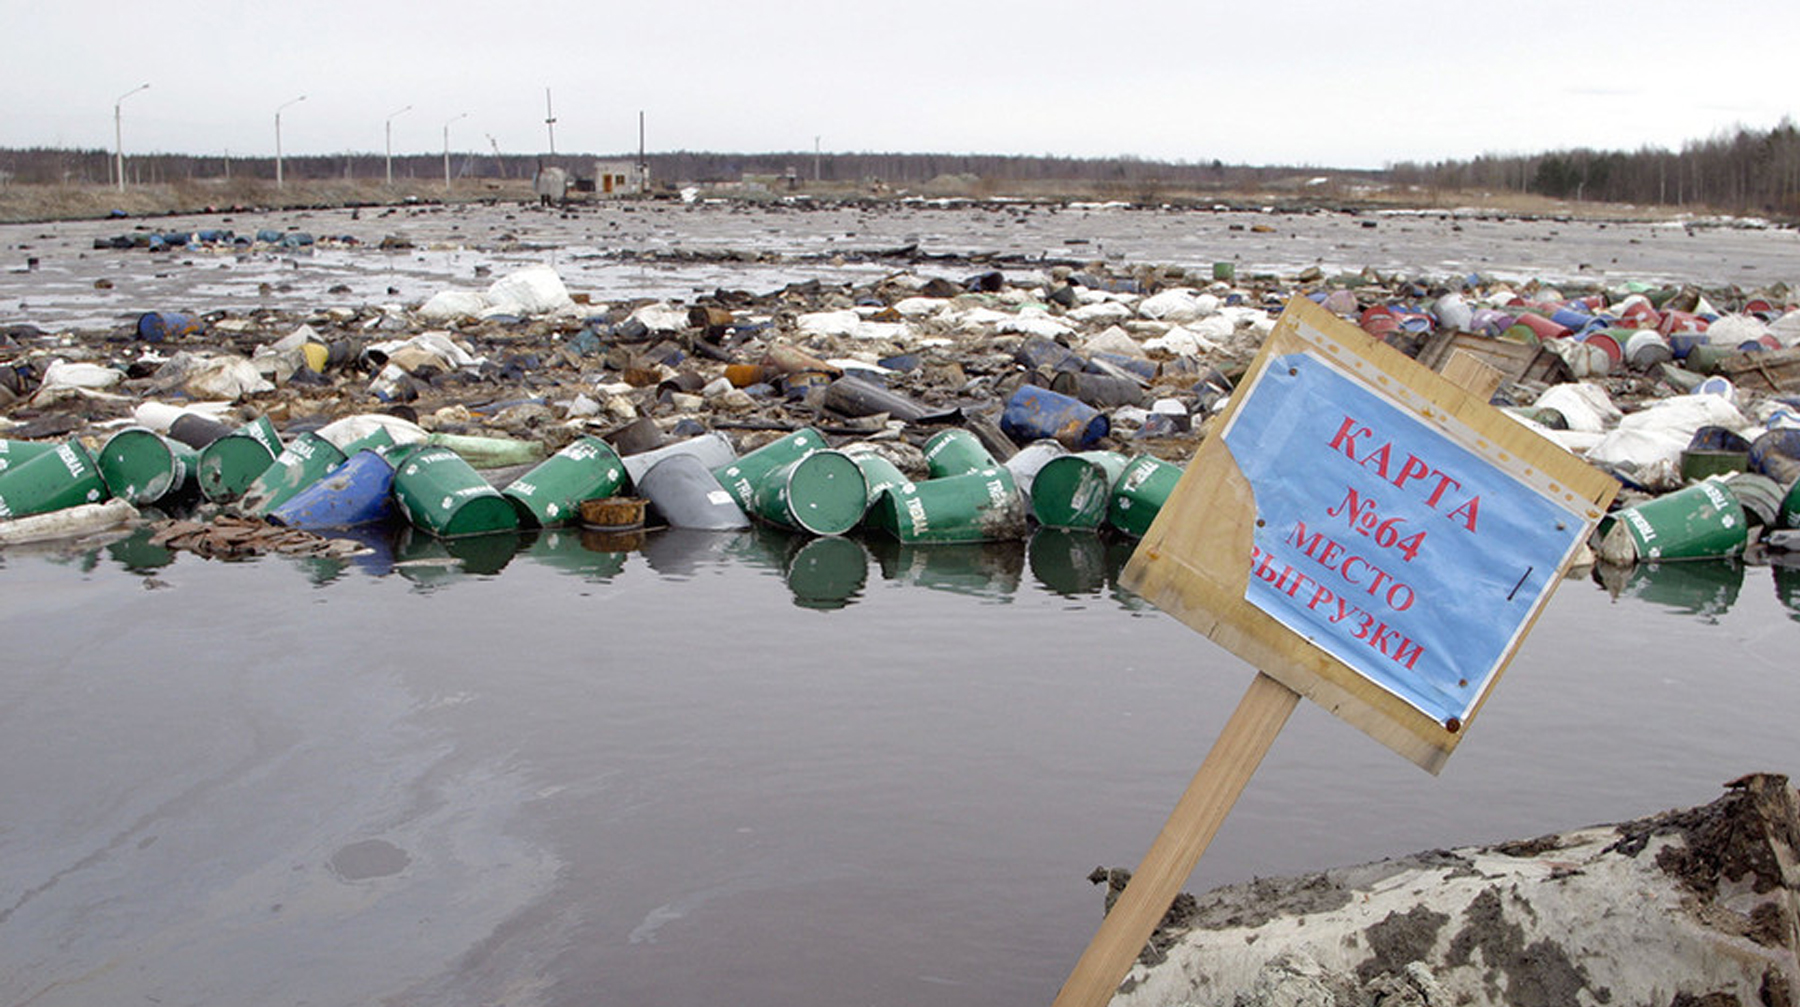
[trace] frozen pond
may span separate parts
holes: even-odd
[[[304,312],[331,306],[419,302],[448,287],[483,288],[492,276],[535,261],[555,265],[572,291],[589,293],[596,302],[650,297],[687,300],[723,287],[763,293],[797,281],[866,282],[905,268],[960,279],[977,270],[970,257],[999,256],[1009,275],[1033,272],[1037,263],[1102,261],[1177,265],[1207,271],[1213,262],[1232,261],[1239,276],[1293,274],[1315,264],[1331,275],[1365,268],[1435,277],[1476,273],[1517,281],[1687,282],[1754,289],[1776,282],[1800,283],[1800,233],[1793,230],[1437,216],[1270,213],[1011,205],[956,209],[921,205],[820,207],[615,202],[554,211],[527,206],[462,206],[240,214],[0,226],[0,323],[29,322],[44,328],[110,328],[148,310],[241,311],[266,306]],[[93,248],[94,243],[141,229],[163,232],[209,229],[303,231],[319,239],[350,237],[360,243],[255,252],[193,248],[159,253]],[[383,251],[379,245],[389,236],[413,246]],[[881,254],[912,248],[926,260]]]
[[[1250,680],[1250,668],[1109,584],[1129,546],[1042,532],[1027,545],[914,548],[745,533],[652,533],[632,550],[562,532],[451,546],[412,538],[348,564],[274,558],[226,564],[125,542],[74,556],[9,552],[0,557],[0,627],[9,655],[0,678],[0,1004],[432,1004],[1038,1005],[1048,1002],[1099,922],[1100,892],[1084,879],[1095,866],[1135,864]],[[1191,881],[1196,888],[1443,846],[1524,836],[1711,800],[1725,781],[1752,770],[1795,771],[1800,569],[1704,563],[1641,568],[1618,584],[1566,583],[1446,771],[1434,779],[1304,702]]]

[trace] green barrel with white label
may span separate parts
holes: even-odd
[[[285,447],[245,491],[237,503],[245,515],[266,516],[347,460],[346,454],[330,442],[313,432],[301,433]]]
[[[999,465],[964,474],[906,484],[889,490],[877,504],[871,524],[905,543],[944,543],[1018,540],[1025,537],[1027,526],[1023,502],[1009,470]]]
[[[1107,511],[1107,523],[1119,531],[1136,538],[1143,536],[1179,480],[1183,470],[1178,466],[1145,454],[1131,460],[1113,487]]]
[[[810,428],[802,428],[731,461],[713,468],[713,475],[746,512],[754,513],[756,488],[769,474],[827,446],[823,435]]]
[[[71,439],[52,450],[0,473],[0,520],[52,512],[84,504],[97,503],[108,499],[109,494],[98,467],[90,452],[77,440]]]
[[[112,496],[136,504],[152,504],[179,493],[196,476],[198,453],[195,449],[144,427],[129,427],[114,434],[105,442],[95,460]]]
[[[930,477],[934,479],[995,467],[998,463],[974,435],[966,430],[953,428],[941,431],[930,438],[923,449]]]
[[[868,507],[867,485],[856,461],[842,452],[828,449],[812,452],[764,475],[756,483],[752,498],[751,514],[779,527],[822,535],[842,535],[861,522]]]
[[[1729,557],[1742,553],[1748,542],[1748,522],[1742,505],[1722,482],[1708,479],[1684,489],[1616,512],[1601,521],[1599,558],[1608,563],[1625,566],[1638,561],[1661,561]]]
[[[610,445],[595,436],[582,436],[512,482],[501,491],[517,511],[521,525],[527,527],[551,527],[567,524],[579,519],[579,505],[586,500],[613,496],[623,486],[626,476],[623,464]]]
[[[436,537],[449,538],[517,530],[519,519],[512,503],[489,483],[458,453],[445,446],[425,445],[410,448],[397,455],[393,487],[394,500],[412,525]]]
[[[904,485],[909,481],[896,465],[884,457],[873,452],[860,452],[851,455],[862,472],[867,489],[867,505],[873,509],[883,493],[890,489]]]
[[[12,468],[40,455],[54,451],[59,445],[55,442],[46,442],[0,439],[0,474]]]
[[[271,422],[264,415],[211,442],[199,453],[198,480],[202,492],[208,500],[219,503],[234,501],[271,465],[282,450],[281,442]]]
[[[1110,451],[1088,451],[1058,456],[1044,463],[1033,478],[1030,500],[1033,514],[1039,524],[1051,528],[1090,530],[1098,528],[1106,516],[1111,499],[1112,488],[1124,473],[1128,460],[1125,455]]]

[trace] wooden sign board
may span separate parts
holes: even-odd
[[[1125,585],[1295,692],[1318,703],[1430,772],[1439,772],[1615,494],[1618,483],[1461,388],[1302,297],[1293,299],[1121,575]]]

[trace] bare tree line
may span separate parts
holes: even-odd
[[[1579,201],[1685,206],[1792,218],[1800,217],[1800,129],[1787,119],[1770,130],[1737,129],[1684,144],[1679,151],[1647,146],[1630,152],[1582,148],[1531,154],[1488,154],[1469,160],[1395,163],[1382,171],[1227,165],[1217,160],[1168,162],[1129,157],[1094,158],[990,154],[777,152],[773,153],[661,152],[645,157],[657,182],[735,182],[747,176],[788,176],[837,184],[879,181],[894,186],[918,186],[946,176],[997,182],[1082,182],[1114,190],[1126,196],[1169,188],[1205,193],[1239,191],[1293,179],[1298,174],[1328,174],[1340,181],[1420,186],[1433,189],[1511,191]],[[113,152],[99,149],[0,149],[0,182],[31,184],[105,184],[113,181]],[[126,181],[137,185],[227,179],[274,180],[274,158],[154,153],[127,157]],[[453,177],[525,179],[546,163],[564,167],[578,177],[590,177],[596,160],[635,162],[636,153],[561,155],[449,153]],[[299,182],[385,178],[386,162],[381,154],[346,153],[283,158],[283,175]],[[433,181],[444,177],[443,154],[406,154],[392,158],[395,180]]]
[[[1704,207],[1737,213],[1752,213],[1791,218],[1800,216],[1800,130],[1786,117],[1775,127],[1764,132],[1740,127],[1705,140],[1689,141],[1678,151],[1646,146],[1635,151],[1600,151],[1584,148],[1527,155],[1486,155],[1470,160],[1394,164],[1388,171],[1393,182],[1456,190],[1481,189],[1535,193],[1559,199],[1602,202]]]

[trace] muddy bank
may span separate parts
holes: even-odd
[[[1791,1005],[1800,991],[1800,809],[1784,775],[1756,774],[1733,781],[1714,803],[1621,823],[1494,845],[1443,850],[1289,878],[1260,879],[1180,899],[1113,1001],[1119,1007],[1397,1004],[1414,1005],[1646,1004]]]

